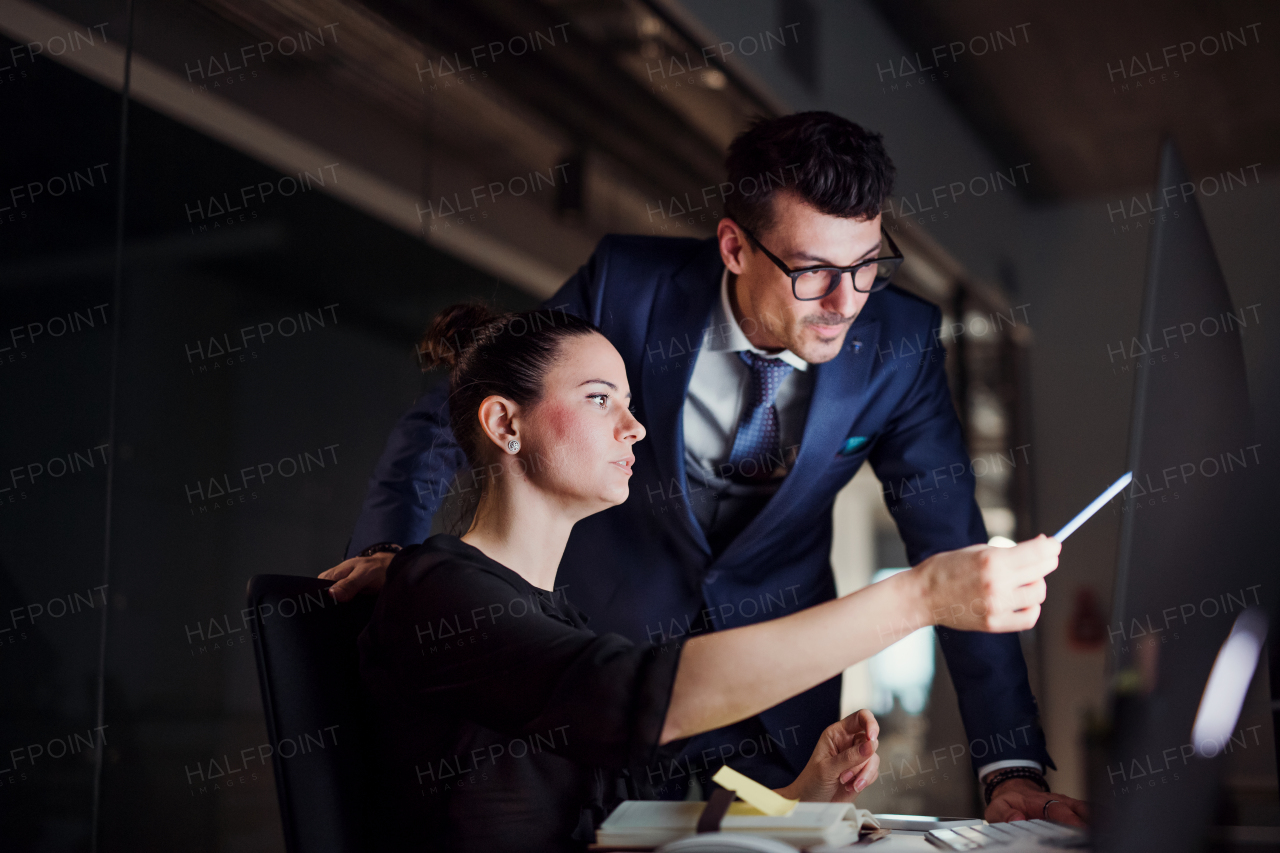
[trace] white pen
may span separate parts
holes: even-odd
[[[1061,542],[1084,523],[1132,481],[1132,471],[1123,475],[1106,490],[1051,537]]]

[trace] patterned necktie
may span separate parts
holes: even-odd
[[[750,393],[736,432],[729,460],[735,479],[756,480],[767,480],[777,465],[780,446],[778,419],[774,401],[782,383],[793,369],[792,365],[775,358],[764,358],[747,351],[739,351],[739,355],[752,371],[752,383]]]

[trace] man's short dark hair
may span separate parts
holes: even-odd
[[[793,191],[823,214],[855,219],[874,218],[891,192],[896,169],[884,148],[881,135],[827,111],[811,111],[756,121],[731,142],[726,160],[728,179],[734,189],[726,196],[725,214],[755,234],[762,235],[774,224],[772,199],[782,189]]]

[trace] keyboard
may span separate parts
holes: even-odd
[[[969,851],[985,848],[1017,844],[1068,848],[1083,847],[1087,845],[1087,835],[1080,829],[1039,819],[931,830],[926,833],[927,840],[940,848],[953,851]]]

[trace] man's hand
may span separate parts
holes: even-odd
[[[1009,632],[1027,630],[1037,622],[1046,593],[1045,575],[1056,569],[1061,545],[1044,534],[1010,548],[976,545],[954,551],[940,553],[926,559],[912,571],[919,571],[934,623],[961,630],[992,632]]]
[[[877,753],[879,726],[870,710],[863,709],[826,728],[820,737],[811,757],[797,779],[790,785],[777,791],[784,797],[805,801],[828,802],[852,802],[859,793],[878,778],[879,757]]]
[[[318,578],[336,581],[328,590],[337,602],[344,602],[349,600],[362,590],[372,593],[378,592],[383,587],[387,567],[396,553],[390,552],[379,552],[367,557],[355,557],[346,560],[320,574]]]
[[[1076,826],[1086,826],[1088,819],[1088,805],[1083,801],[1061,794],[1047,793],[1029,779],[1013,778],[999,785],[993,793],[990,805],[986,808],[984,817],[990,823],[1035,819],[1043,819]]]

